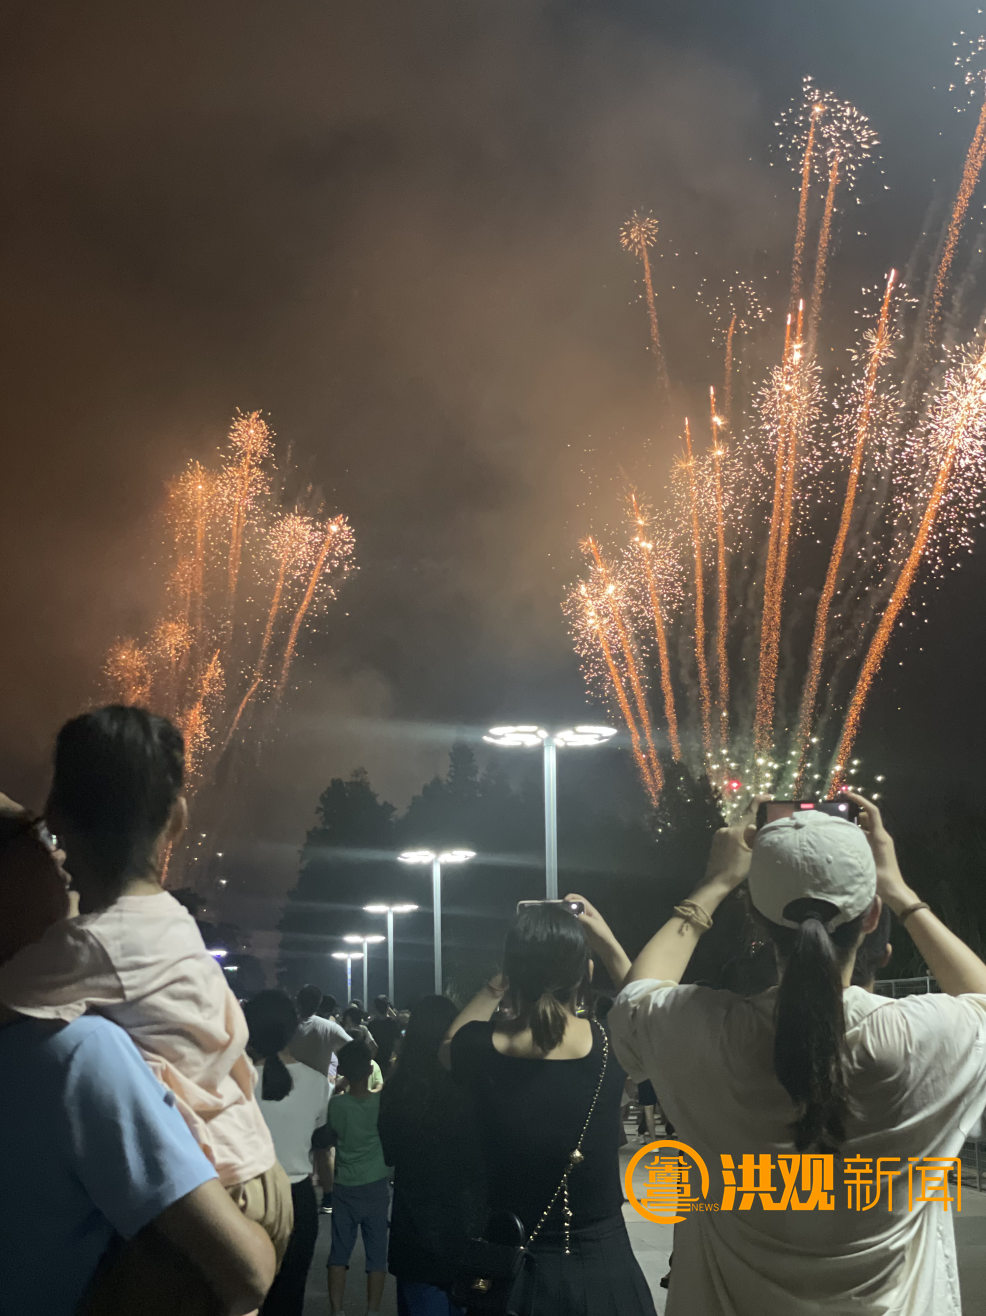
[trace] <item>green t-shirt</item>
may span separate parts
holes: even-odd
[[[364,1099],[357,1099],[348,1092],[332,1097],[328,1109],[328,1122],[338,1136],[336,1159],[335,1182],[342,1186],[357,1186],[376,1182],[388,1176],[389,1170],[385,1163],[377,1128],[380,1099],[379,1093],[371,1093]]]

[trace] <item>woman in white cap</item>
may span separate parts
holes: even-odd
[[[638,956],[609,1018],[614,1050],[633,1078],[650,1078],[679,1139],[703,1158],[710,1174],[709,1209],[689,1210],[677,1228],[667,1313],[694,1316],[803,1316],[864,1311],[899,1316],[956,1316],[961,1310],[951,1211],[942,1200],[958,1190],[943,1174],[986,1104],[986,966],[905,884],[877,807],[854,795],[861,809],[861,827],[818,812],[769,823],[757,833],[751,816],[715,835],[706,877]],[[751,999],[679,982],[720,901],[748,877],[750,900],[775,945],[781,985]],[[899,917],[943,993],[891,1000],[850,985],[856,949],[878,922],[883,902]]]

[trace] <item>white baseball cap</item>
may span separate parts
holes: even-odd
[[[843,819],[813,809],[771,822],[759,830],[753,846],[748,882],[751,900],[758,911],[773,923],[796,929],[801,924],[785,916],[786,907],[797,899],[812,898],[834,904],[839,912],[824,925],[829,932],[867,911],[876,895],[876,868],[867,837],[860,827]]]

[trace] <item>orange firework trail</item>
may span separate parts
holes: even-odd
[[[230,443],[238,454],[238,458],[226,471],[226,483],[230,506],[230,533],[228,567],[228,611],[231,618],[234,607],[242,558],[245,528],[250,507],[257,494],[266,482],[261,472],[261,463],[271,452],[270,432],[258,410],[247,415],[238,415],[229,434]]]
[[[652,559],[653,543],[643,540],[639,532],[636,538],[644,565],[658,650],[660,675],[669,741],[675,762],[681,761],[681,749],[674,695],[671,677],[665,622]],[[638,527],[645,527],[635,495],[631,495],[633,517]]]
[[[832,549],[825,581],[817,607],[815,625],[799,719],[798,740],[800,746],[795,795],[800,797],[805,775],[808,750],[827,637],[828,621],[851,523],[860,473],[868,436],[880,365],[887,355],[891,299],[896,279],[896,271],[890,270],[877,329],[870,352],[845,495],[838,530]]]
[[[659,784],[654,781],[649,763],[644,754],[637,725],[617,666],[602,623],[595,608],[590,602],[588,606],[588,615],[604,658],[615,694],[630,735],[632,750],[642,780],[654,807],[658,805],[663,784],[663,773]]]
[[[663,786],[663,774],[654,743],[652,726],[632,644],[616,593],[616,589],[594,539],[589,538],[586,542],[604,585],[606,598],[613,621],[616,627],[622,652],[647,746],[646,758],[648,770],[654,790],[659,793]]]
[[[305,593],[293,619],[284,653],[282,668],[275,690],[275,699],[279,699],[285,688],[290,668],[295,654],[297,639],[302,625],[315,597],[330,552],[334,552],[339,559],[347,555],[351,547],[351,533],[344,518],[338,517],[327,520],[323,542],[314,563]]]
[[[662,388],[668,389],[669,381],[661,345],[648,249],[656,242],[659,222],[652,217],[640,215],[635,211],[621,230],[620,238],[622,247],[639,257],[642,262],[652,345],[659,382]]]
[[[825,281],[828,255],[831,237],[835,197],[839,181],[840,157],[834,153],[831,163],[828,186],[817,254],[809,322],[808,351],[809,358],[815,355]]]
[[[969,148],[959,188],[941,256],[931,301],[927,330],[927,346],[933,347],[937,338],[942,312],[943,299],[961,230],[986,156],[986,98],[984,101],[976,130]]]
[[[764,601],[761,619],[759,670],[754,727],[754,750],[759,757],[769,753],[773,739],[774,686],[769,673],[776,672],[776,658],[770,657],[779,648],[779,636],[772,633],[774,618],[772,603],[787,482],[786,472],[787,440],[786,419],[789,407],[785,406],[782,411],[782,420],[777,433],[774,485],[764,586]],[[792,347],[791,337],[792,317],[789,313],[787,318],[783,362],[781,369],[781,389],[790,391]]]
[[[115,644],[108,653],[104,669],[107,679],[117,691],[120,701],[129,705],[144,706],[150,697],[152,682],[152,672],[147,653],[133,641],[125,640]]]
[[[986,350],[970,369],[955,372],[951,397],[946,383],[937,432],[942,433],[940,465],[929,495],[913,544],[901,570],[892,595],[867,651],[847,713],[837,752],[831,790],[834,794],[841,781],[856,737],[864,704],[880,667],[896,621],[906,601],[937,521],[963,444],[974,431],[981,430],[986,416]],[[956,412],[954,420],[949,416],[950,410]]]
[[[685,435],[692,522],[695,590],[695,649],[698,672],[702,715],[702,736],[706,757],[712,754],[711,712],[711,696],[705,648],[704,587],[698,496],[689,421],[685,419]]]
[[[246,709],[254,697],[265,675],[267,659],[286,583],[291,575],[310,558],[315,527],[310,518],[293,513],[283,519],[270,537],[278,553],[278,571],[265,629],[253,678],[238,707],[226,738],[224,749],[230,744]]]
[[[791,303],[792,309],[801,297],[802,269],[807,223],[807,215],[812,173],[812,164],[817,122],[826,107],[822,104],[816,104],[812,109],[802,168],[802,178],[792,271]]]
[[[729,677],[727,644],[728,622],[728,578],[725,539],[722,474],[721,466],[722,452],[719,430],[722,422],[716,412],[714,388],[710,388],[711,431],[713,447],[715,511],[717,542],[717,640],[716,644],[719,694],[718,702],[720,743],[724,753],[728,747],[729,733]]]
[[[737,321],[737,313],[733,311],[726,337],[724,377],[724,410],[723,421],[728,426],[730,422],[732,407],[733,342]]]

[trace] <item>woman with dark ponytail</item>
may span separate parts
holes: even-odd
[[[614,1047],[634,1078],[650,1078],[677,1135],[708,1167],[712,1210],[691,1211],[676,1228],[667,1316],[840,1316],[856,1310],[902,1316],[961,1316],[952,1215],[943,1211],[943,1193],[920,1193],[914,1163],[948,1164],[986,1105],[986,964],[947,929],[904,881],[877,806],[854,794],[862,825],[810,809],[756,828],[752,810],[735,825],[716,833],[705,878],[639,955],[609,1018]],[[679,983],[718,905],[748,878],[749,905],[775,947],[780,985],[751,998]],[[937,980],[942,993],[893,1000],[851,985],[857,950],[879,924],[884,904],[896,914]]]
[[[298,1027],[298,1014],[288,995],[276,989],[258,992],[243,1008],[249,1030],[249,1051],[259,1069],[258,1102],[273,1139],[278,1160],[290,1182],[294,1216],[294,1226],[280,1270],[261,1309],[261,1316],[302,1316],[307,1278],[318,1237],[318,1210],[312,1176],[313,1147],[322,1143],[329,1099],[329,1082],[323,1074],[295,1059],[288,1047]]]
[[[528,1250],[508,1308],[519,1316],[655,1316],[652,1297],[631,1247],[622,1214],[623,1198],[618,1155],[619,1113],[625,1074],[610,1051],[606,1033],[586,1013],[593,971],[590,936],[614,984],[622,983],[630,962],[599,914],[580,896],[569,897],[583,902],[585,914],[578,918],[561,904],[541,903],[522,907],[507,934],[501,975],[490,981],[452,1023],[441,1053],[454,1078],[472,1092],[484,1145],[489,1205],[494,1218],[512,1212],[522,1224]]]

